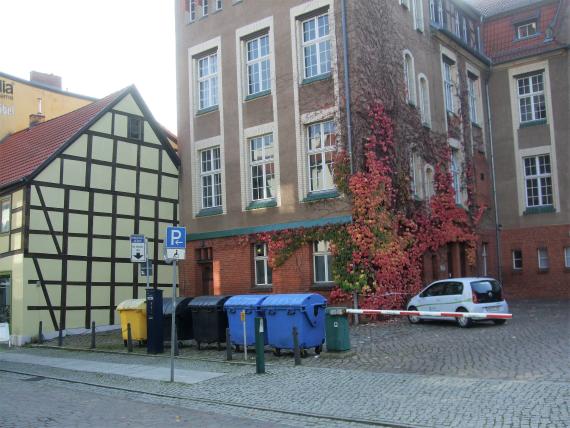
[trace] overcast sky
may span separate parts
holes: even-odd
[[[63,90],[99,98],[135,83],[156,119],[170,130],[176,133],[176,103],[174,13],[174,0],[0,0],[0,71],[29,80],[29,72],[33,70],[62,76]]]

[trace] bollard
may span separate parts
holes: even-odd
[[[43,327],[43,323],[41,320],[39,323],[38,339],[38,343],[41,344],[43,344],[43,332],[42,334]]]
[[[127,345],[128,351],[129,353],[133,352],[132,336],[131,331],[131,326],[129,322],[127,325]]]
[[[255,319],[255,339],[256,361],[256,373],[261,374],[265,373],[265,369],[264,338],[264,331],[263,318],[257,317]]]
[[[230,333],[230,329],[228,328],[226,328],[226,359],[227,361],[231,361],[233,359],[232,352],[231,340]]]
[[[61,347],[63,346],[63,333],[61,329],[59,329],[58,334],[58,346]]]
[[[297,328],[293,326],[292,332],[293,336],[294,354],[295,366],[300,365],[301,365],[301,354],[299,346],[298,333]]]
[[[90,349],[94,349],[96,348],[96,344],[95,327],[95,321],[92,321],[91,328],[91,342]]]

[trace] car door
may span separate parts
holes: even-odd
[[[429,307],[428,311],[437,312],[445,311],[444,306],[445,306],[446,296],[445,294],[447,282],[446,281],[440,282],[433,285],[430,289],[431,290],[430,295]]]
[[[448,281],[445,286],[444,295],[444,299],[442,303],[442,311],[449,312],[455,312],[458,306],[461,306],[463,290],[463,283],[459,281]]]

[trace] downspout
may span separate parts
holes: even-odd
[[[492,184],[495,212],[496,245],[497,251],[497,277],[499,281],[502,281],[502,264],[500,234],[500,230],[498,208],[498,203],[496,185],[496,175],[494,157],[494,151],[492,125],[491,112],[489,93],[489,86],[487,78],[485,85],[487,108],[487,117],[489,133],[490,152],[492,175]]]
[[[346,4],[347,0],[341,0],[341,20],[343,48],[344,87],[345,95],[345,105],[347,129],[347,148],[349,157],[350,173],[352,175],[354,171],[353,161],[352,138],[351,107],[350,75],[349,71],[348,48],[347,17]],[[358,292],[353,292],[353,305],[354,309],[358,309]],[[357,314],[354,314],[353,321],[355,325],[359,325],[359,318]]]
[[[349,74],[348,48],[348,44],[346,2],[348,0],[341,0],[341,15],[343,47],[343,57],[344,79],[345,101],[347,128],[347,148],[349,156],[350,168],[350,174],[354,172],[353,164],[352,141],[351,105],[350,75]]]

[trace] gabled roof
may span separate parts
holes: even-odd
[[[162,129],[155,122],[135,87],[129,86],[100,100],[58,117],[5,137],[0,143],[0,189],[15,185],[29,177],[49,163],[55,155],[73,141],[100,118],[107,111],[129,93],[137,100],[143,112],[165,145],[174,162],[178,164],[176,155],[162,134]]]

